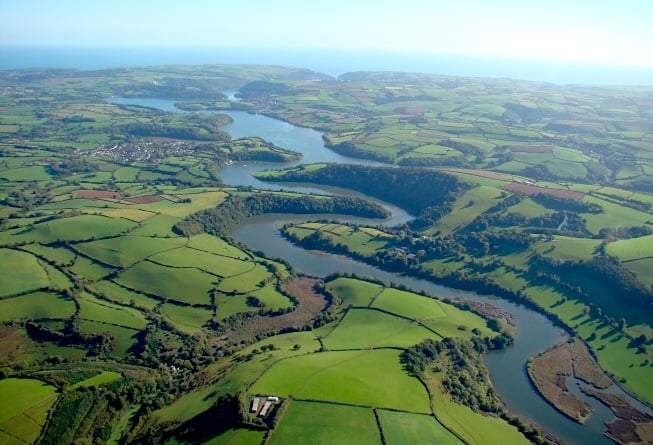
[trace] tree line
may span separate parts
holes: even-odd
[[[348,188],[399,206],[418,217],[412,224],[416,226],[422,226],[430,224],[451,210],[451,206],[457,197],[465,190],[470,187],[449,174],[428,169],[414,168],[376,167],[358,165],[336,164],[328,164],[322,168],[312,169],[299,168],[285,171],[277,176],[264,178],[268,180],[275,181],[307,182]]]
[[[330,196],[291,196],[268,193],[256,193],[243,198],[232,195],[219,206],[215,208],[200,211],[189,216],[174,226],[174,232],[188,236],[204,232],[219,236],[229,236],[232,229],[249,217],[269,213],[319,214],[323,213],[344,214],[369,218],[386,218],[390,215],[385,209],[376,204],[358,197]]]

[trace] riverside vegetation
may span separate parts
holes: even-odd
[[[318,280],[296,276],[288,265],[231,241],[230,229],[250,216],[273,212],[338,213],[377,218],[388,216],[382,207],[360,198],[264,191],[226,186],[219,177],[220,166],[239,161],[289,162],[300,155],[257,138],[231,139],[223,129],[230,117],[209,111],[236,109],[257,112],[323,131],[325,141],[338,152],[397,165],[382,167],[319,164],[257,174],[263,180],[309,182],[350,188],[411,211],[415,220],[396,228],[349,225],[325,221],[287,225],[281,232],[303,247],[337,252],[392,270],[514,300],[543,312],[589,348],[601,367],[621,386],[645,403],[652,403],[653,352],[651,327],[653,164],[651,89],[565,87],[529,82],[391,73],[350,73],[338,79],[305,70],[276,67],[209,66],[117,69],[104,71],[24,70],[0,72],[0,229],[3,280],[0,289],[0,393],[12,402],[0,414],[0,440],[4,443],[289,443],[310,438],[322,443],[402,443],[408,436],[421,443],[545,443],[548,436],[505,411],[492,389],[481,358],[486,351],[507,346],[513,333],[504,323],[486,319],[455,302],[444,302],[378,282],[340,275]],[[621,402],[610,400],[620,419],[610,435],[623,443],[646,439],[651,421],[626,415]],[[170,98],[180,101],[183,114],[105,102],[109,96]],[[265,420],[247,413],[251,396],[273,393],[283,400]],[[222,92],[238,89],[242,100],[229,102]],[[339,435],[349,425],[356,425],[355,437]]]

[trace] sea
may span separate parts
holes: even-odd
[[[27,68],[58,68],[91,70],[121,67],[185,64],[254,64],[277,65],[306,68],[336,77],[348,72],[359,71],[396,71],[472,77],[508,78],[561,84],[600,85],[653,85],[653,67],[630,67],[580,63],[568,63],[533,60],[483,57],[477,56],[360,50],[323,49],[206,47],[70,47],[0,46],[0,70],[7,70]]]

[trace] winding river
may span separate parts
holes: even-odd
[[[265,215],[251,218],[232,233],[235,239],[270,256],[284,259],[297,271],[317,276],[324,276],[334,272],[351,272],[405,285],[416,290],[423,290],[436,296],[487,301],[513,315],[518,332],[513,345],[502,351],[489,353],[486,360],[493,385],[510,412],[520,415],[569,444],[609,445],[614,443],[603,435],[604,423],[612,418],[611,411],[599,402],[582,394],[581,398],[594,407],[594,413],[586,425],[581,425],[567,418],[552,407],[537,394],[526,374],[525,365],[528,358],[566,339],[565,334],[542,315],[517,304],[502,299],[479,295],[438,285],[432,282],[393,274],[342,256],[309,251],[294,246],[279,235],[276,225],[307,220],[307,215]],[[219,111],[233,118],[233,123],[222,128],[234,138],[257,136],[278,146],[302,153],[304,158],[298,162],[284,164],[283,167],[314,162],[333,162],[378,165],[374,162],[342,156],[326,148],[319,132],[260,115],[237,111]],[[262,189],[282,189],[310,193],[331,193],[359,195],[348,190],[312,185],[262,182],[251,176],[252,172],[268,168],[279,168],[280,164],[260,163],[244,163],[226,166],[219,172],[225,184],[251,186]],[[146,106],[172,112],[181,112],[170,99],[114,99],[109,102]],[[380,223],[388,226],[402,223],[413,218],[399,207],[381,203],[392,212],[392,217]],[[344,222],[379,224],[378,220],[348,217],[338,217]]]

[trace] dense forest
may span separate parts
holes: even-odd
[[[301,168],[288,170],[277,176],[265,176],[266,180],[306,182],[349,188],[399,206],[419,217],[412,224],[416,227],[430,224],[451,210],[451,205],[455,200],[468,186],[449,174],[431,170],[418,168],[408,168],[376,167],[356,165],[328,164],[322,168],[314,169],[307,169]]]
[[[319,214],[323,213],[344,214],[372,218],[385,218],[389,216],[388,212],[378,205],[360,198],[336,196],[331,197],[323,196],[288,196],[270,193],[258,193],[243,198],[231,196],[217,208],[200,211],[188,217],[174,226],[176,231],[187,236],[203,232],[223,236],[228,236],[234,227],[249,217],[269,213]]]

